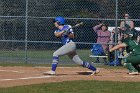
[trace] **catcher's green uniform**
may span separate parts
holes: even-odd
[[[128,54],[129,52],[129,55],[125,60],[126,67],[128,68],[130,72],[135,72],[140,70],[140,68],[136,66],[138,66],[139,63],[140,65],[140,46],[136,41],[131,39],[132,38],[127,38],[123,40],[123,44],[124,43],[127,45],[127,49],[126,47]]]

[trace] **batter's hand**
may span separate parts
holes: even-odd
[[[64,32],[64,33],[68,33],[69,29],[65,29]]]
[[[68,28],[64,30],[65,35],[66,34],[69,34],[70,33],[70,29],[72,28]]]

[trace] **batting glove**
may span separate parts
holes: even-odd
[[[70,33],[70,29],[68,28],[64,30],[65,35],[66,34],[69,34]]]

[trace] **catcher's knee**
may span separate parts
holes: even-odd
[[[132,64],[130,63],[125,63],[127,62],[123,63],[124,68],[125,67],[132,66]]]
[[[80,65],[84,64],[83,63],[83,62],[79,57],[78,55],[75,55],[72,59],[74,62]]]
[[[126,63],[122,63],[123,66],[126,66],[128,64]]]

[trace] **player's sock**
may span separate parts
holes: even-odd
[[[139,72],[140,72],[140,65],[138,64],[132,64],[133,67]]]
[[[53,56],[52,69],[52,71],[55,71],[56,70],[59,59],[58,56]]]
[[[132,65],[131,63],[124,63],[124,67],[125,65],[129,71],[130,72],[138,72]]]
[[[87,68],[93,71],[96,71],[96,68],[89,63],[87,62],[83,62],[83,65],[82,66]]]
[[[52,71],[55,71],[57,67],[57,64],[52,64]]]

